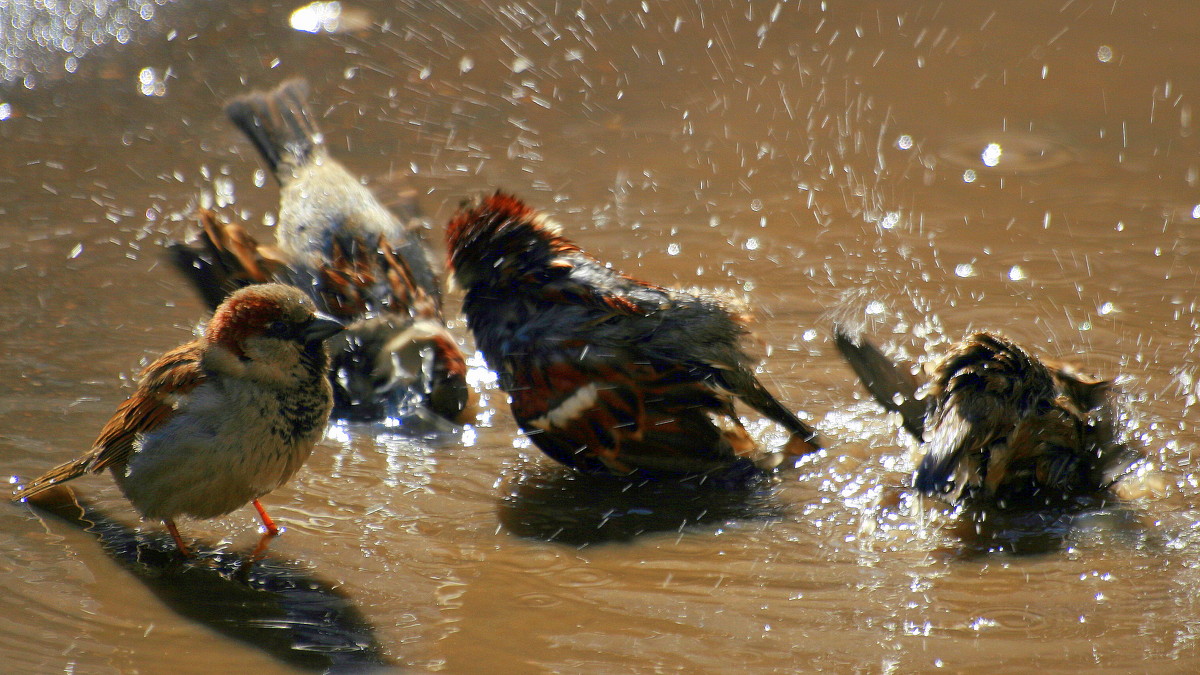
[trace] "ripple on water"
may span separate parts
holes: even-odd
[[[613,582],[613,576],[606,571],[585,567],[573,567],[553,576],[553,580],[558,586],[569,588],[577,588],[603,586]]]
[[[518,604],[525,607],[537,609],[551,607],[562,604],[563,600],[553,595],[535,592],[518,595],[515,599]]]
[[[1023,632],[1047,625],[1046,617],[1036,612],[1023,608],[996,608],[979,615],[978,620],[984,623],[992,625],[994,630],[999,630],[1009,632]]]
[[[941,158],[963,169],[1013,175],[1024,175],[1042,173],[1065,166],[1077,160],[1077,155],[1070,147],[1058,141],[1034,134],[1007,131],[1003,132],[981,132],[949,140],[937,153]]]

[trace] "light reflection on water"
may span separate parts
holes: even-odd
[[[57,5],[65,28],[8,32],[0,99],[0,317],[4,474],[31,475],[86,446],[124,393],[117,376],[190,335],[199,305],[159,261],[160,241],[183,232],[195,203],[227,207],[269,240],[278,193],[219,109],[225,97],[301,73],[311,79],[326,136],[337,155],[390,202],[414,185],[431,218],[436,251],[446,215],[468,193],[505,186],[549,210],[586,249],[618,268],[658,283],[734,287],[759,308],[764,380],[832,440],[828,449],[761,488],[726,495],[593,484],[551,465],[515,433],[505,400],[476,356],[471,381],[484,392],[479,422],[467,432],[405,435],[393,427],[338,425],[298,479],[265,500],[289,529],[271,548],[335,581],[370,621],[388,655],[412,667],[464,672],[486,661],[498,672],[698,670],[961,671],[1001,666],[1071,673],[1088,663],[1112,670],[1185,669],[1195,660],[1198,573],[1194,410],[1198,396],[1194,240],[1198,144],[1192,107],[1200,85],[1184,54],[1200,28],[1190,3],[968,6],[961,4],[776,3],[731,9],[673,0],[613,12],[530,3],[340,3],[340,16],[369,17],[351,29],[294,30],[294,5],[174,4],[169,27],[159,4]],[[1001,329],[1043,355],[1075,357],[1086,370],[1125,377],[1133,433],[1150,456],[1124,503],[980,521],[911,495],[914,452],[898,425],[868,401],[828,340],[830,314],[857,305],[894,355],[915,364],[975,328]],[[14,508],[0,510],[11,588],[0,619],[0,655],[31,670],[144,671],[247,663],[267,674],[286,666],[190,625],[111,568],[93,541]],[[188,531],[236,549],[254,543],[253,520],[242,512]],[[132,522],[132,513],[105,476],[79,482],[105,511]],[[77,12],[71,53],[63,50],[67,13]],[[9,3],[0,15],[27,17],[28,3]],[[175,37],[139,41],[145,27]]]

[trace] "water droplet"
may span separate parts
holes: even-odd
[[[888,212],[880,222],[880,226],[884,229],[892,229],[899,224],[900,218],[900,214],[897,212]]]
[[[1192,219],[1200,219],[1200,204],[1197,205],[1192,208]],[[0,106],[0,113],[4,112],[3,111],[3,106]],[[4,119],[1,115],[0,119]]]
[[[681,247],[679,243],[673,242],[668,245],[667,250],[668,255],[673,256],[677,256],[681,251]]]
[[[806,329],[802,335],[802,340],[806,341],[810,341],[814,340],[817,336],[817,331],[813,329]]]
[[[904,134],[906,135],[901,135],[897,141],[897,145],[899,149],[906,150],[911,149],[913,145],[913,141],[910,135]]]
[[[1097,51],[1097,59],[1103,63],[1107,63],[1111,61],[1113,54],[1112,48],[1106,45],[1101,45]]]
[[[1015,265],[1010,268],[1008,275],[1009,279],[1013,281],[1020,281],[1026,279],[1028,276],[1025,270],[1019,266]]]
[[[997,143],[989,143],[982,153],[981,158],[984,165],[990,167],[994,167],[998,165],[1002,152],[1001,146]]]
[[[138,77],[138,90],[142,95],[160,97],[165,95],[166,91],[165,82],[160,77],[156,69],[149,67],[145,67],[140,70]]]
[[[972,263],[961,263],[955,266],[955,275],[961,278],[967,278],[975,276],[975,269]]]
[[[522,56],[518,56],[511,63],[510,68],[513,73],[521,73],[527,70],[533,66],[533,63],[528,59]]]
[[[868,315],[882,315],[885,311],[885,305],[879,301],[872,301],[866,306],[865,313]]]
[[[6,120],[11,118],[13,110],[11,104],[7,103],[0,103],[0,121]]]
[[[761,211],[763,207],[763,202],[759,199],[752,199],[751,204],[750,202],[750,207],[752,211],[757,212]]]
[[[760,244],[758,239],[755,237],[750,237],[745,241],[744,248],[747,250],[753,251],[758,249]]]
[[[964,172],[963,177],[963,181],[966,183],[973,183],[976,179],[976,171],[968,169]]]
[[[294,30],[311,33],[330,32],[337,32],[339,28],[342,7],[340,2],[314,2],[296,9],[290,16],[289,24]]]
[[[1103,315],[1107,315],[1112,313],[1118,311],[1115,305],[1111,302],[1104,302],[1098,309],[1099,314]]]
[[[474,68],[475,63],[472,57],[468,55],[464,55],[460,60],[459,65],[460,73],[466,73],[470,71]]]

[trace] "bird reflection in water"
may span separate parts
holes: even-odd
[[[105,553],[130,572],[170,608],[182,616],[260,650],[293,667],[320,672],[369,672],[391,664],[378,642],[373,628],[349,599],[328,584],[300,569],[295,563],[258,555],[250,556],[194,545],[192,558],[181,556],[169,536],[141,533],[109,517],[77,497],[71,489],[60,486],[29,499],[31,505],[97,537]]]
[[[1079,545],[1085,545],[1090,538],[1099,537],[1109,546],[1119,541],[1125,542],[1130,551],[1141,547],[1151,531],[1143,521],[1143,514],[1113,497],[1081,497],[1043,508],[1022,510],[1000,509],[983,504],[964,506],[962,516],[949,524],[950,532],[957,536],[958,543],[953,556],[962,559],[972,559],[997,553],[1025,556],[1055,553]]]
[[[730,521],[777,520],[786,516],[784,507],[778,502],[773,480],[758,474],[745,479],[632,481],[618,476],[582,475],[564,467],[539,466],[523,470],[510,484],[498,508],[500,524],[517,536],[578,546],[612,542],[629,542],[642,535],[660,532],[680,531],[690,527],[719,525]]]

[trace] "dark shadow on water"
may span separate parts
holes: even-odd
[[[538,466],[526,469],[507,486],[507,493],[498,508],[498,518],[505,529],[518,536],[579,546],[612,542],[627,542],[645,534],[680,530],[688,527],[714,525],[736,520],[767,520],[783,518],[786,509],[776,501],[776,490],[771,477],[759,476],[730,481],[696,480],[677,480],[635,481],[609,476],[582,475],[564,467]]]
[[[105,552],[151,590],[163,602],[180,615],[234,639],[264,651],[284,663],[304,670],[344,673],[381,671],[391,663],[378,643],[373,629],[350,600],[330,585],[310,575],[294,563],[265,557],[253,561],[245,555],[207,548],[193,541],[193,558],[183,558],[168,535],[140,533],[94,509],[65,487],[37,497],[33,506],[95,536]]]
[[[1003,509],[985,505],[964,506],[950,530],[962,542],[953,555],[958,559],[971,560],[1000,553],[1018,556],[1032,556],[1059,552],[1070,546],[1087,545],[1091,539],[1098,544],[1128,546],[1131,550],[1145,544],[1149,531],[1139,511],[1112,497],[1077,498],[1077,499],[1036,509]]]

